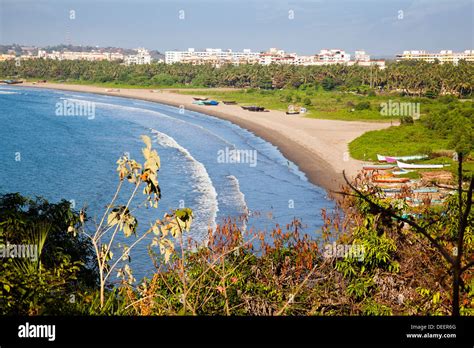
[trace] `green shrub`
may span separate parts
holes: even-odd
[[[404,116],[400,118],[400,123],[403,124],[407,125],[414,124],[414,120],[412,116]]]
[[[10,258],[0,264],[0,314],[26,315],[47,314],[69,314],[76,312],[75,302],[80,300],[80,294],[89,289],[94,289],[97,284],[98,277],[96,263],[90,241],[84,236],[74,236],[69,230],[79,223],[80,216],[71,209],[70,202],[64,201],[56,204],[50,203],[41,198],[32,199],[26,198],[17,193],[0,196],[0,244],[21,245],[30,245],[38,250],[36,259],[30,258],[14,259]]]
[[[357,103],[354,108],[356,109],[355,110],[359,111],[363,110],[367,110],[371,108],[371,106],[370,102],[366,101],[364,101]]]

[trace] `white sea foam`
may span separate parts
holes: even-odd
[[[245,195],[241,192],[239,180],[233,175],[230,175],[226,177],[229,179],[230,184],[230,188],[229,197],[231,201],[230,203],[238,207],[240,214],[244,215],[248,215],[249,211],[247,204],[246,205]],[[245,220],[242,220],[242,225],[241,227],[243,231],[247,228]]]
[[[193,179],[195,180],[195,188],[200,194],[198,201],[199,208],[193,212],[194,214],[194,218],[192,230],[197,232],[195,235],[193,232],[193,237],[202,241],[207,237],[207,232],[209,227],[215,230],[216,224],[216,219],[218,208],[217,193],[210,177],[204,165],[193,157],[188,150],[183,147],[176,142],[175,139],[167,135],[156,130],[152,129],[152,131],[158,144],[164,147],[174,148],[184,155],[191,165]]]
[[[9,94],[7,95],[14,94],[20,94],[17,92],[10,91],[0,90],[0,94]]]

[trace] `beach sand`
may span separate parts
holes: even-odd
[[[348,144],[353,140],[367,131],[381,129],[389,127],[391,123],[378,123],[314,119],[298,115],[289,116],[280,111],[258,112],[251,112],[244,110],[239,105],[225,105],[221,103],[217,106],[204,106],[192,104],[193,100],[192,96],[179,94],[174,90],[126,89],[110,92],[108,88],[91,86],[48,83],[34,84],[28,82],[18,86],[45,88],[93,93],[146,100],[183,108],[187,110],[196,111],[230,121],[250,131],[269,142],[278,147],[285,157],[296,164],[306,175],[310,182],[324,188],[329,192],[340,189],[343,179],[342,175],[343,169],[349,177],[355,177],[365,163],[351,158],[348,151]]]

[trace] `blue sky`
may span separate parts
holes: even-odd
[[[176,49],[216,47],[238,49],[249,48],[258,51],[274,47],[303,54],[313,54],[323,48],[340,48],[352,52],[357,49],[364,49],[375,56],[393,55],[407,49],[424,49],[432,51],[443,49],[463,50],[474,48],[474,0],[295,0],[291,1],[269,0],[128,0],[84,0],[80,1],[58,0],[0,0],[0,44],[16,43],[42,46],[68,42],[77,45],[115,46],[133,48],[141,46],[162,51]],[[70,10],[75,11],[75,19],[70,19]]]

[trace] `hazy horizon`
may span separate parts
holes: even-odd
[[[42,0],[34,2],[29,0],[0,0],[0,44],[14,44],[41,46],[67,44],[88,46],[133,48],[142,47],[163,52],[168,50],[194,48],[218,48],[238,50],[246,48],[259,51],[274,47],[301,54],[313,54],[324,48],[341,48],[351,53],[358,49],[364,49],[373,56],[392,56],[405,50],[420,49],[435,51],[446,49],[461,51],[474,48],[473,30],[474,2],[470,0],[389,0],[385,1],[367,0],[298,0],[294,1],[242,0],[157,1],[141,0],[133,2],[102,0],[96,2],[88,0],[63,2],[55,0]]]

